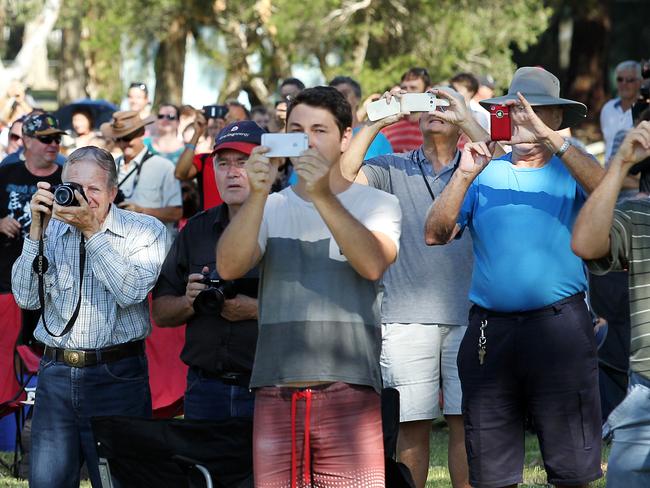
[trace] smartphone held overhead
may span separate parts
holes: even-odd
[[[374,121],[404,112],[432,112],[436,110],[436,107],[444,107],[449,106],[449,100],[438,98],[432,93],[406,93],[401,96],[401,100],[394,96],[388,104],[384,98],[367,105],[367,111],[369,120]]]
[[[265,154],[268,157],[295,157],[300,156],[302,152],[308,149],[309,143],[307,134],[301,132],[299,133],[282,133],[262,134],[261,141],[261,145],[271,148],[269,152]]]

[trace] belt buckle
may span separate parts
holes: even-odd
[[[85,351],[69,350],[64,350],[63,358],[66,365],[73,367],[82,368],[85,366]]]

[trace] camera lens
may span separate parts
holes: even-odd
[[[71,206],[77,203],[74,194],[73,190],[67,186],[62,185],[57,187],[54,193],[54,199],[57,204],[61,206]]]

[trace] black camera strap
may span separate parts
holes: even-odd
[[[60,334],[54,334],[48,327],[46,323],[45,302],[45,289],[44,276],[49,267],[49,263],[44,253],[44,240],[42,234],[39,240],[39,252],[33,263],[33,268],[38,277],[38,288],[39,300],[43,325],[47,333],[51,336],[56,337],[60,337],[70,332],[79,314],[82,297],[82,291],[85,263],[86,252],[85,247],[85,238],[81,233],[79,248],[79,265],[80,269],[79,288],[79,297],[73,314],[63,330]]]
[[[435,196],[433,191],[427,179],[423,168],[422,161],[418,160],[417,163],[419,169],[425,184],[430,195],[432,199],[432,202],[435,202]],[[457,151],[456,162],[455,160],[453,171],[456,170],[459,164],[461,155],[459,151]]]
[[[143,166],[146,161],[155,155],[149,151],[147,151],[140,162],[135,164],[135,167],[128,173],[125,176],[117,185],[118,190],[134,173],[135,175],[134,182],[129,195],[124,197],[128,199],[132,197],[134,193],[139,182],[140,174]]]

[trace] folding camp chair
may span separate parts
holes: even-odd
[[[11,294],[0,294],[0,315],[2,327],[2,333],[0,333],[0,417],[14,414],[16,423],[16,429],[13,460],[10,464],[0,459],[0,464],[10,471],[14,477],[18,477],[20,460],[22,455],[22,438],[21,433],[27,417],[27,411],[25,407],[26,394],[25,389],[37,373],[39,358],[26,346],[18,346],[17,343],[20,332],[22,320],[21,311]]]
[[[91,422],[100,460],[100,472],[103,488],[113,488],[112,478],[116,479],[122,488],[196,488],[200,487],[237,488],[252,487],[252,419],[234,419],[218,422],[173,419],[169,420],[147,419],[114,416],[93,418]]]

